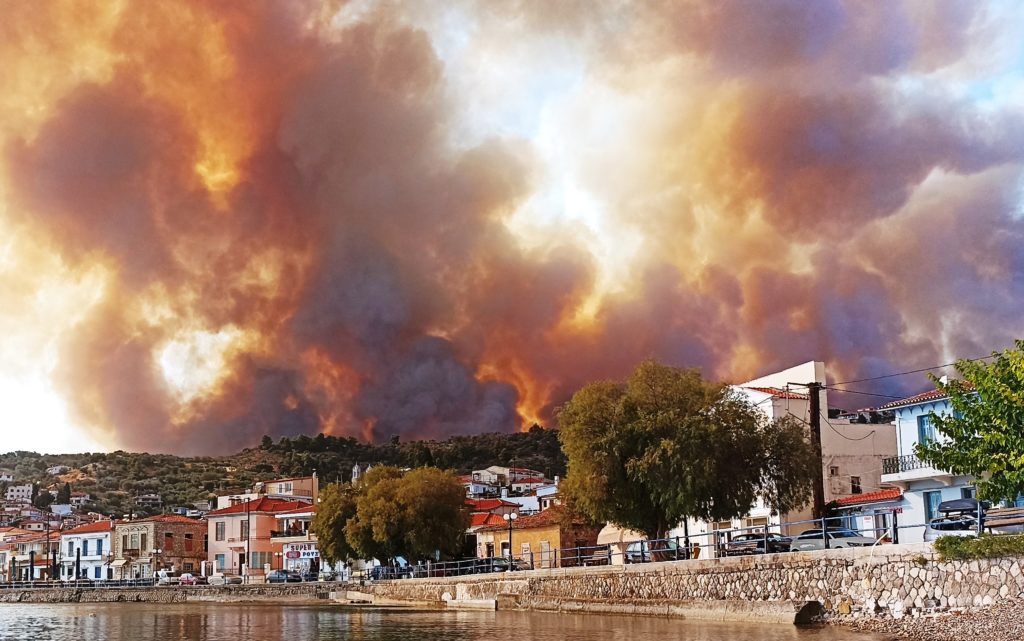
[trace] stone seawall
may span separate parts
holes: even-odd
[[[98,588],[16,589],[0,590],[0,603],[74,603],[135,602],[164,603],[197,602],[305,601],[329,598],[330,593],[338,589],[337,584],[319,583],[302,583],[304,584],[209,586],[168,586],[133,588]]]
[[[850,549],[621,566],[540,570],[497,575],[481,575],[440,579],[429,578],[379,582],[358,589],[385,600],[423,602],[495,599],[506,606],[539,609],[589,609],[608,611],[608,607],[653,609],[668,613],[674,608],[693,608],[695,604],[759,604],[788,603],[784,611],[800,611],[807,602],[817,602],[825,615],[901,616],[923,612],[990,604],[1024,595],[1024,558],[1006,558],[978,561],[939,561],[929,543]]]

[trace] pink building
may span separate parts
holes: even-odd
[[[208,558],[215,572],[230,575],[248,575],[262,581],[266,568],[279,569],[282,564],[282,541],[275,536],[278,524],[277,514],[311,506],[308,502],[261,497],[207,513],[209,543]]]

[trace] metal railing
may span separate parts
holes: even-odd
[[[883,527],[850,528],[850,515],[789,522],[767,526],[761,525],[679,535],[667,538],[526,552],[518,555],[510,555],[436,562],[431,561],[401,566],[377,566],[353,575],[352,579],[377,580],[441,577],[518,571],[667,562],[683,562],[736,556],[855,547],[871,547],[899,542],[900,532],[926,527],[924,523],[900,524],[896,514],[889,514],[889,524]],[[785,535],[783,531],[797,531],[793,536]]]
[[[930,468],[931,466],[914,455],[905,455],[886,458],[882,460],[882,474],[895,474],[920,469]]]

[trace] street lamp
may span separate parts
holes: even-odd
[[[153,568],[154,566],[153,576],[156,577],[156,573],[160,568],[160,555],[162,554],[163,550],[159,548],[156,548],[151,551],[154,558]]]
[[[514,512],[503,514],[503,519],[508,522],[509,532],[508,543],[509,555],[508,553],[509,566],[507,571],[511,572],[513,569],[513,560],[512,541],[513,523],[518,518],[518,514]]]

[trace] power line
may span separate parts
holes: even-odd
[[[859,438],[852,438],[845,435],[838,431],[831,423],[826,416],[822,414],[824,421],[832,430],[836,434],[842,438],[849,441],[861,441],[874,436],[876,431],[877,430],[873,430],[864,436]]]
[[[902,400],[904,397],[862,391],[860,390],[847,389],[837,388],[833,386],[827,386],[823,389],[839,392],[850,393],[896,400]]]
[[[833,385],[840,385],[878,380],[918,373],[926,372],[947,367],[956,365],[958,362],[963,361],[971,362],[989,359],[999,355],[996,354],[980,357],[968,359],[959,359],[955,362],[924,368],[899,372],[878,376],[833,383]]]

